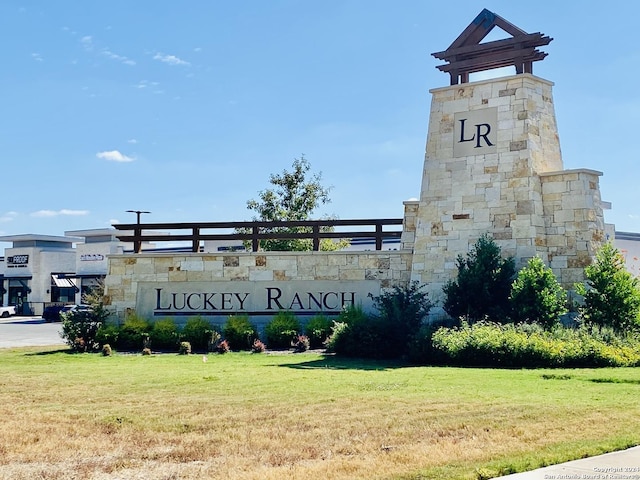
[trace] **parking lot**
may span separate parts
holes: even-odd
[[[60,338],[61,323],[57,322],[53,323],[48,323],[43,319],[39,317],[28,317],[15,316],[7,318],[0,318],[0,348],[31,346],[58,345],[64,345],[64,341]]]

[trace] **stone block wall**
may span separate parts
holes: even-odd
[[[344,281],[377,281],[381,289],[408,283],[410,277],[411,251],[361,252],[275,252],[203,254],[195,253],[182,254],[152,253],[113,255],[109,256],[109,272],[105,280],[108,305],[121,320],[127,311],[136,309],[139,282],[148,282],[162,284],[173,282],[180,284],[210,282],[213,286],[233,282],[253,282],[272,285],[294,284],[298,282],[317,281],[331,281],[337,283]]]

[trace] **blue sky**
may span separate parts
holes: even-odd
[[[0,140],[3,154],[0,217],[0,235],[31,233],[62,235],[67,230],[100,228],[136,220],[127,210],[148,210],[142,221],[164,222],[231,221],[252,219],[245,203],[267,187],[269,174],[287,169],[303,153],[331,191],[332,202],[316,213],[349,218],[402,217],[402,201],[419,195],[430,104],[429,89],[448,85],[448,76],[435,68],[440,62],[429,54],[445,49],[485,6],[526,31],[548,34],[555,41],[543,48],[550,56],[534,65],[534,74],[555,82],[554,99],[565,168],[600,169],[603,199],[614,203],[605,218],[620,231],[640,231],[640,193],[637,162],[640,91],[637,87],[640,46],[636,36],[640,2],[539,1],[534,3],[509,1],[345,0],[132,1],[6,0],[0,3],[0,36],[3,45],[2,106],[0,113]]]

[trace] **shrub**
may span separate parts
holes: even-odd
[[[223,328],[222,332],[224,337],[228,342],[233,350],[251,350],[253,343],[258,337],[257,329],[250,321],[248,315],[233,315],[228,317],[227,321]]]
[[[152,328],[151,324],[145,319],[139,316],[135,313],[128,315],[119,331],[117,346],[119,350],[138,351],[142,349],[145,337],[148,335]]]
[[[96,339],[99,330],[103,324],[103,319],[96,315],[90,310],[74,310],[61,314],[62,326],[61,336],[74,352],[84,352],[97,351],[99,348],[99,344]]]
[[[416,282],[412,282],[406,286],[395,286],[378,296],[372,296],[374,305],[378,313],[377,325],[386,336],[384,342],[385,357],[392,357],[406,354],[408,350],[408,344],[417,333],[433,305],[428,298],[427,293],[422,291],[423,286]]]
[[[305,333],[309,340],[310,344],[310,348],[316,349],[323,348],[331,332],[333,322],[329,318],[321,314],[312,317],[307,323],[305,327]]]
[[[266,349],[266,347],[264,343],[258,339],[255,339],[254,341],[251,349],[252,353],[263,353]]]
[[[229,343],[225,340],[223,340],[218,343],[217,344],[216,349],[217,353],[222,354],[223,354],[227,353],[231,351]]]
[[[110,345],[108,344],[104,344],[102,347],[102,355],[105,356],[111,356],[112,354],[112,350]]]
[[[207,351],[211,334],[215,329],[209,321],[198,315],[199,316],[190,317],[186,323],[182,330],[182,340],[190,343],[191,346],[194,351]]]
[[[143,356],[148,356],[152,353],[150,348],[146,347],[147,348],[143,348],[142,353]]]
[[[179,340],[179,330],[174,320],[170,318],[157,320],[152,326],[149,336],[151,344],[156,350],[173,351],[177,351]]]
[[[587,279],[587,285],[581,284],[576,285],[576,292],[584,297],[584,306],[579,309],[581,317],[586,324],[599,326],[608,326],[619,332],[640,327],[640,281],[632,276],[625,268],[624,259],[618,250],[610,242],[604,244],[597,253],[595,263],[585,268],[585,275]]]
[[[465,318],[472,322],[487,318],[498,320],[507,320],[509,311],[509,296],[513,279],[515,275],[515,265],[513,257],[502,259],[500,247],[485,233],[479,238],[466,258],[459,254],[456,262],[458,270],[457,279],[448,281],[442,289],[445,295],[444,310],[454,318]]]
[[[309,338],[305,335],[298,335],[293,338],[291,345],[296,353],[301,353],[306,351],[309,349],[310,343]]]
[[[468,366],[541,367],[575,367],[636,366],[640,365],[640,341],[632,336],[624,337],[618,335],[607,342],[594,336],[586,329],[573,329],[557,326],[550,330],[546,330],[540,326],[518,325],[511,324],[503,325],[487,322],[479,322],[472,325],[465,323],[458,329],[441,328],[434,333],[432,339],[434,348],[441,351],[451,363]]]
[[[301,331],[301,327],[299,321],[291,311],[280,311],[274,317],[265,327],[265,333],[267,344],[273,349],[286,349],[290,348],[292,339]]]
[[[332,332],[327,344],[329,350],[341,355],[353,357],[372,358],[379,358],[381,350],[381,342],[385,342],[384,333],[381,331],[380,324],[375,318],[371,318],[364,312],[360,306],[350,305],[343,309],[334,324]]]
[[[187,341],[181,341],[179,345],[178,353],[181,355],[188,355],[192,353],[191,344]]]
[[[559,322],[560,316],[567,312],[566,304],[567,298],[566,292],[558,282],[554,273],[539,257],[532,257],[527,264],[518,274],[516,279],[513,283],[510,296],[512,319],[518,322],[537,322],[549,329]]]
[[[104,346],[105,344],[114,345],[118,345],[120,329],[117,325],[103,325],[97,331],[95,340],[99,345]]]

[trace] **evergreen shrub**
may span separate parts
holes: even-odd
[[[515,263],[512,257],[502,258],[501,249],[487,233],[480,237],[466,257],[459,255],[456,262],[458,270],[457,278],[446,283],[443,289],[445,297],[443,308],[453,318],[464,318],[472,323],[486,318],[503,321],[508,319],[510,307],[509,298],[512,283],[515,276]]]
[[[619,332],[640,329],[640,280],[632,276],[626,269],[624,259],[620,252],[609,242],[602,245],[597,253],[595,262],[585,268],[586,284],[579,284],[575,286],[578,294],[584,296],[584,305],[579,309],[581,318],[586,324],[596,326],[608,326]]]
[[[255,340],[259,338],[257,328],[250,321],[248,315],[233,315],[228,317],[227,321],[223,327],[222,333],[224,338],[226,339],[233,350],[250,350]]]
[[[139,316],[135,313],[129,314],[120,328],[117,341],[117,348],[122,351],[140,351],[144,346],[144,340],[148,335],[152,328],[151,324],[145,319]]]
[[[323,314],[319,314],[312,317],[307,323],[305,327],[305,333],[309,340],[311,349],[316,349],[324,348],[326,342],[331,332],[333,323],[331,319]]]
[[[198,315],[193,317],[189,317],[181,332],[181,341],[190,343],[192,351],[207,352],[212,332],[215,331],[214,326],[206,319]]]
[[[267,345],[272,349],[287,349],[291,347],[291,343],[295,336],[301,331],[301,327],[300,323],[294,314],[290,311],[283,310],[277,313],[269,323],[265,327],[265,333]]]
[[[175,321],[172,318],[158,319],[152,326],[151,332],[149,334],[149,338],[151,345],[155,350],[166,351],[177,351],[180,337],[179,329]]]
[[[512,285],[510,297],[512,319],[516,322],[539,323],[547,328],[551,328],[560,322],[560,316],[567,312],[567,296],[566,292],[559,283],[551,268],[547,267],[540,257],[533,257],[528,262],[526,266],[518,272],[517,278]]]

